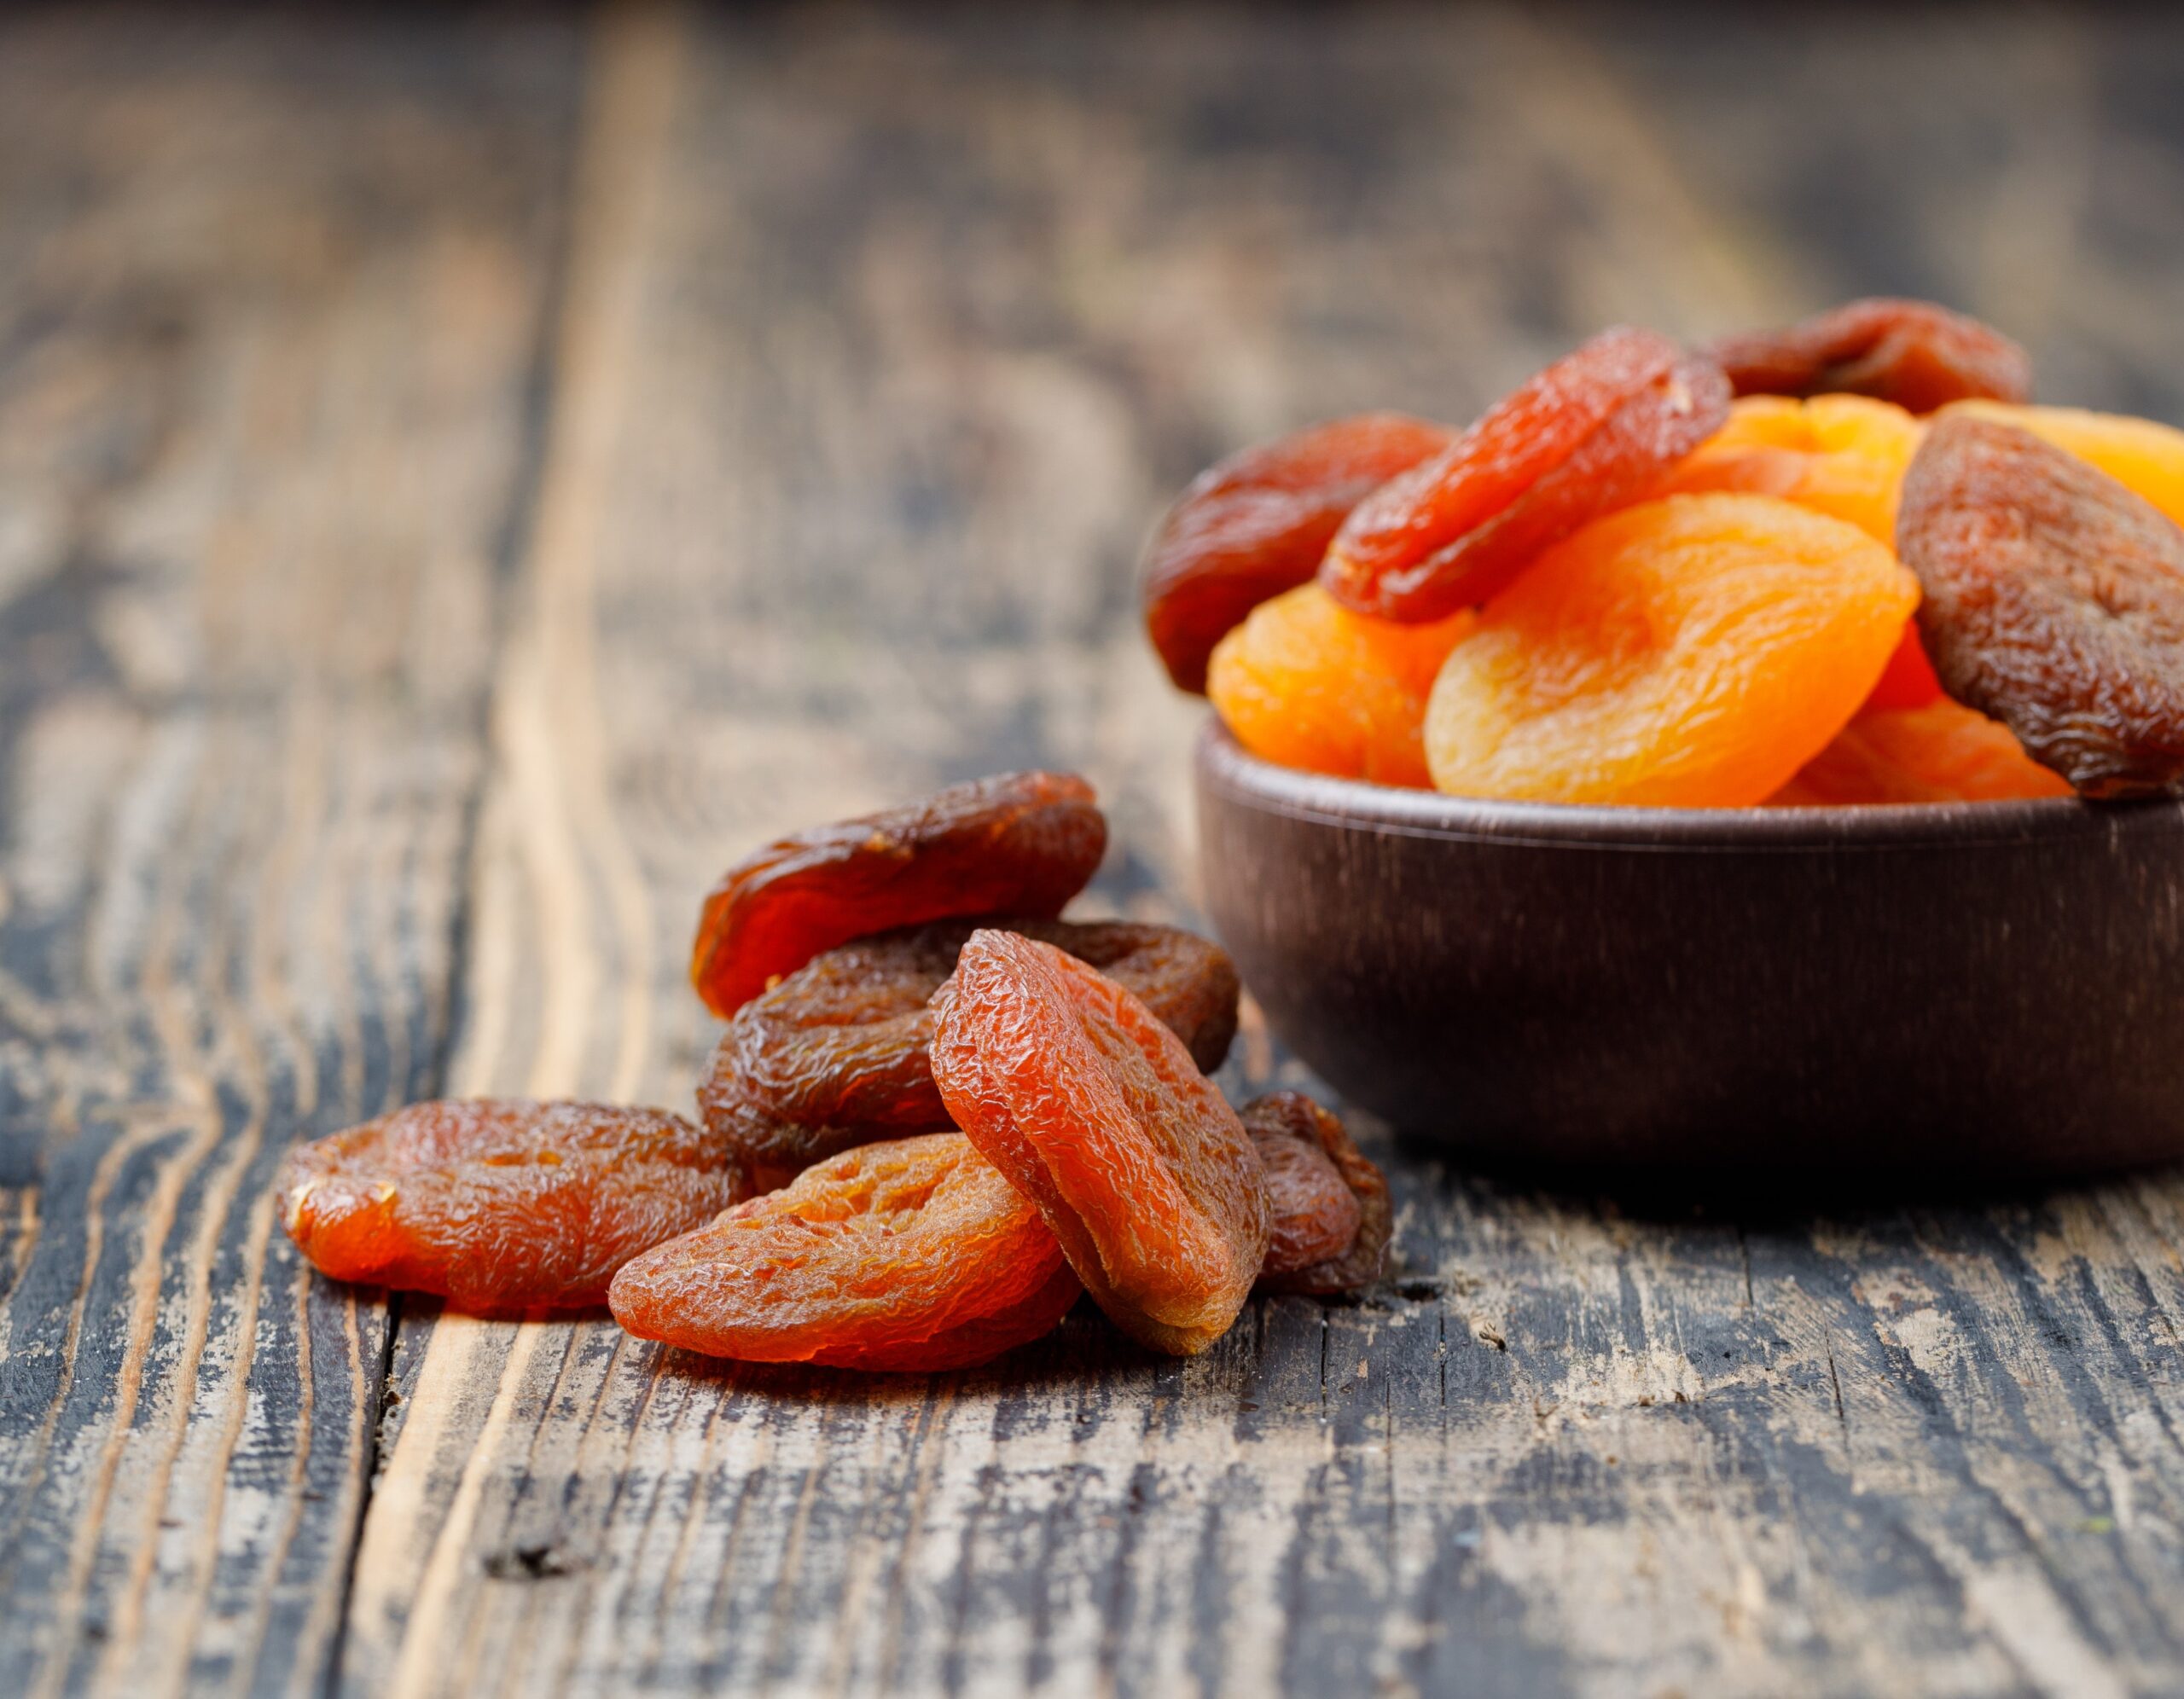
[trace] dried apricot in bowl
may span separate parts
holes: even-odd
[[[1106,826],[1089,785],[1077,775],[1034,771],[999,775],[950,787],[915,803],[798,832],[767,846],[729,869],[705,900],[693,952],[692,981],[712,1012],[724,1018],[824,949],[868,933],[947,917],[994,913],[1053,916],[1093,877],[1105,850]]]
[[[1128,991],[1054,948],[1011,933],[981,930],[965,946],[954,978],[939,996],[932,1066],[946,1104],[963,1131],[1040,1209],[1093,1298],[1123,1330],[1151,1348],[1182,1355],[1203,1350],[1227,1330],[1245,1302],[1263,1261],[1270,1229],[1263,1172],[1252,1140],[1217,1087],[1201,1075],[1180,1042]]]
[[[1970,397],[2020,403],[2030,392],[2030,363],[2023,349],[1993,328],[1930,302],[1895,298],[1869,298],[1852,301],[1781,328],[1719,339],[1705,351],[1724,369],[1737,395],[1810,396],[1846,391],[1890,401],[1918,414]]]
[[[629,1262],[614,1280],[608,1301],[625,1331],[702,1354],[753,1361],[805,1362],[859,1369],[929,1371],[971,1366],[1050,1331],[1082,1290],[1039,1214],[959,1133],[942,1133],[865,1145],[812,1167],[788,1187],[752,1200]]]
[[[1283,765],[1387,784],[1422,787],[1431,785],[1420,741],[1426,703],[1443,659],[1474,617],[1467,610],[1427,624],[1405,624],[1351,613],[1312,583],[1263,602],[1217,647],[1208,676],[1208,693],[1224,722],[1247,748]]]
[[[1275,1226],[1257,1289],[1263,1292],[1329,1295],[1358,1290],[1382,1277],[1391,1235],[1392,1211],[1385,1178],[1378,1167],[1361,1154],[1339,1118],[1302,1093],[1281,1090],[1248,1102],[1239,1114],[1265,1163]]]
[[[1776,496],[1852,523],[1892,548],[1901,483],[1920,441],[1921,426],[1908,412],[1889,403],[1853,395],[1824,395],[1805,401],[1775,396],[1754,396],[1735,401],[1722,427],[1676,467],[1654,494],[1739,491]]]
[[[2007,726],[1944,698],[1913,709],[1863,711],[1770,801],[1786,806],[2007,800],[2071,795],[2067,781],[2030,759]]]
[[[418,1103],[296,1149],[287,1160],[279,1194],[282,1224],[314,1266],[335,1279],[440,1294],[458,1308],[490,1312],[599,1305],[614,1271],[630,1257],[696,1226],[748,1195],[751,1185],[741,1164],[688,1121],[663,1111],[588,1103],[476,1099]]]
[[[2064,407],[2007,405],[1974,400],[1960,403],[1947,411],[2015,426],[2090,463],[2140,496],[2180,525],[2184,525],[2184,431],[2150,420]]]
[[[1441,454],[1391,480],[1356,506],[1338,531],[1320,567],[1319,581],[1338,601],[1356,612],[1409,622],[1435,621],[1490,598],[1536,555],[1594,517],[1638,496],[1722,423],[1730,397],[1720,369],[1652,331],[1618,326],[1598,335],[1502,399]]]
[[[1176,686],[1193,693],[1205,689],[1208,660],[1217,641],[1262,602],[1311,579],[1336,529],[1356,504],[1392,477],[1444,449],[1454,434],[1443,426],[1399,414],[1376,413],[1335,420],[1243,450],[1215,466],[1193,482],[1165,516],[1147,549],[1141,594],[1147,634]]]
[[[2171,795],[2184,788],[2184,530],[2104,472],[2012,425],[1955,413],[1932,426],[1906,480],[1898,547],[1926,590],[1919,617],[1923,642],[1949,696],[2006,723],[2031,756],[2092,798]]]
[[[1714,494],[1675,496],[1626,509],[1596,521],[1542,558],[1481,613],[1478,626],[1453,648],[1432,692],[1425,734],[1436,786],[1450,794],[1528,800],[1704,807],[1755,805],[1774,794],[1847,722],[1881,675],[1919,594],[1915,583],[1889,552],[1857,528],[1772,496]]]

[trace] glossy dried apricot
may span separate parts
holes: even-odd
[[[1452,649],[1429,703],[1425,743],[1438,788],[1455,794],[1549,801],[1699,807],[1755,805],[1774,793],[1845,724],[1879,679],[1919,594],[1916,584],[1885,548],[1850,525],[1769,496],[1714,494],[1667,497],[1607,515],[1546,554],[1481,613],[1478,626]]]
[[[314,1266],[334,1279],[440,1294],[458,1308],[490,1312],[595,1306],[604,1301],[613,1273],[630,1257],[695,1226],[750,1194],[748,1175],[717,1140],[682,1118],[662,1111],[579,1102],[476,1099],[421,1102],[298,1148],[288,1157],[279,1193],[282,1221]]]
[[[1385,1177],[1357,1148],[1339,1118],[1302,1093],[1281,1090],[1246,1104],[1239,1116],[1266,1165],[1274,1227],[1258,1287],[1263,1292],[1328,1295],[1357,1290],[1382,1277],[1391,1235],[1392,1214]]]
[[[798,832],[767,846],[730,868],[705,900],[693,953],[691,979],[710,1009],[724,1018],[824,949],[869,933],[944,918],[987,913],[1055,914],[1089,880],[1105,852],[1106,825],[1089,783],[1076,775],[1034,771],[999,775],[950,787],[915,803]]]
[[[1270,1227],[1264,1176],[1252,1142],[1222,1094],[1199,1070],[1180,1042],[1127,990],[1053,947],[1008,932],[980,930],[964,946],[955,976],[939,996],[932,1066],[944,1100],[959,1127],[1040,1209],[1094,1300],[1130,1336],[1155,1348],[1182,1355],[1202,1350],[1226,1331],[1246,1300],[1263,1260]]]
[[[1258,605],[1312,577],[1336,529],[1355,505],[1389,479],[1446,447],[1454,434],[1443,426],[1399,414],[1378,413],[1334,420],[1252,448],[1218,463],[1191,484],[1165,515],[1148,546],[1142,579],[1142,601],[1147,633],[1175,684],[1192,693],[1204,690],[1208,659],[1217,641]]]
[[[609,1300],[617,1320],[630,1333],[707,1354],[746,1360],[918,1371],[969,1367],[1050,1331],[1082,1290],[1040,1214],[958,1133],[941,1133],[864,1145],[810,1168],[788,1187],[743,1203],[712,1222],[630,1261],[614,1279]]]
[[[1777,329],[1742,333],[1717,340],[1705,350],[1727,374],[1736,395],[1769,394],[1799,397],[1844,391],[1873,397],[1923,415],[1969,397],[2022,402],[2030,391],[2030,363],[2022,347],[1989,326],[1927,301],[1871,297],[1850,302]]]
[[[2065,776],[2082,796],[2111,798],[2169,794],[2184,788],[2184,531],[2148,502],[2082,459],[2012,425],[1953,412],[1933,425],[1908,476],[1899,524],[1899,549],[1926,593],[1918,617],[1925,647],[1949,696],[2005,723],[2034,759]]]
[[[1391,785],[1423,787],[1430,785],[1421,741],[1426,702],[1442,660],[1474,618],[1467,609],[1429,624],[1403,624],[1353,613],[1333,601],[1318,584],[1310,583],[1262,604],[1217,647],[1208,676],[1208,694],[1230,731],[1253,753],[1286,766]]]
[[[1010,919],[983,922],[944,922],[858,940],[823,954],[737,1012],[720,1041],[698,1096],[706,1124],[747,1159],[761,1187],[777,1186],[812,1162],[858,1144],[951,1125],[933,1077],[929,1053],[935,1021],[928,1003],[953,971],[963,944],[980,923],[1041,939],[1096,967],[1130,989],[1183,1042],[1200,1070],[1210,1072],[1224,1060],[1236,1028],[1240,988],[1234,965],[1218,945],[1177,928],[1130,922],[1076,923]]]
[[[1850,522],[1891,548],[1902,480],[1920,440],[1921,426],[1908,412],[1889,403],[1853,395],[1823,395],[1804,402],[1777,396],[1754,396],[1735,402],[1723,426],[1670,471],[1653,494],[1739,491],[1776,496]]]
[[[1879,679],[1868,696],[1862,711],[1918,709],[1943,698],[1941,684],[1924,650],[1914,618],[1906,623],[1905,629]]]
[[[1671,465],[1716,431],[1727,415],[1729,390],[1718,368],[1653,332],[1621,326],[1597,336],[1496,404],[1443,453],[1393,479],[1357,505],[1336,533],[1320,569],[1319,581],[1337,601],[1356,612],[1409,622],[1434,621],[1488,600],[1540,553],[1593,518],[1641,495]]]
[[[2070,786],[2061,777],[2030,759],[2008,727],[1943,698],[1918,708],[1862,712],[1772,800],[1776,805],[1798,806],[2004,800],[2070,795]]]
[[[2062,407],[2018,406],[1975,401],[1963,403],[1948,410],[2013,425],[2090,463],[2147,501],[2173,521],[2184,526],[2184,431],[2150,420]]]

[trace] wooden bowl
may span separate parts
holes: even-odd
[[[1400,1128],[1432,1134],[1474,1157],[1650,1168],[1945,1170],[1975,1177],[2107,1169],[2184,1156],[2184,805],[2093,806],[2072,800],[1790,809],[1684,810],[1501,803],[1399,790],[1285,769],[1249,756],[1216,722],[1200,739],[1196,770],[1203,882],[1214,924],[1275,1031],[1337,1090]]]

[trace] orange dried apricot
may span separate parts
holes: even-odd
[[[1239,1114],[1265,1163],[1274,1226],[1257,1290],[1264,1292],[1329,1295],[1357,1290],[1381,1278],[1391,1235],[1391,1210],[1386,1180],[1380,1169],[1360,1152],[1339,1118],[1302,1093],[1280,1090],[1246,1104]]]
[[[1947,411],[2014,426],[2085,461],[2131,490],[2180,525],[2184,525],[2184,431],[2150,420],[2062,407],[2014,406],[1978,401],[1960,403]]]
[[[1244,450],[1209,469],[1188,488],[1165,515],[1147,548],[1141,599],[1148,635],[1176,685],[1194,693],[1205,688],[1208,659],[1217,641],[1258,604],[1311,578],[1339,524],[1358,502],[1390,478],[1445,448],[1454,434],[1443,426],[1398,414],[1376,413],[1329,421]]]
[[[2067,781],[2030,759],[2007,726],[1943,698],[1916,708],[1863,711],[1770,801],[1786,806],[2003,800],[2071,795]]]
[[[1208,694],[1230,731],[1253,753],[1286,766],[1397,786],[1429,786],[1420,737],[1426,699],[1445,654],[1474,618],[1468,609],[1425,624],[1404,624],[1350,612],[1316,584],[1308,583],[1262,604],[1217,646],[1207,677]]]
[[[1671,470],[1655,494],[1734,490],[1780,496],[1857,525],[1891,548],[1902,479],[1919,443],[1921,426],[1908,411],[1890,403],[1853,395],[1824,395],[1804,401],[1774,396],[1754,396],[1735,401],[1722,427]]]
[[[1907,621],[1904,630],[1878,682],[1862,706],[1862,712],[1919,708],[1943,699],[1943,693],[1938,678],[1923,648],[1915,618]]]
[[[1337,601],[1356,612],[1409,622],[1432,622],[1489,599],[1538,554],[1594,517],[1634,498],[1721,426],[1728,408],[1728,385],[1718,368],[1651,331],[1620,326],[1595,337],[1496,404],[1443,453],[1390,481],[1353,508],[1329,545],[1318,579]]]
[[[1200,1074],[1180,1041],[1125,989],[1053,947],[1011,933],[982,929],[965,944],[954,977],[938,998],[932,1069],[949,1110],[967,1136],[1039,1209],[1095,1302],[1141,1343],[1180,1355],[1202,1351],[1227,1330],[1245,1302],[1263,1261],[1271,1226],[1263,1173],[1252,1141],[1218,1090]]]
[[[2030,391],[2030,363],[2022,347],[1979,321],[1922,300],[1871,297],[1850,302],[1777,329],[1742,333],[1716,340],[1705,351],[1724,369],[1737,395],[1770,394],[1798,397],[1833,392],[1857,393],[1891,402],[1920,415],[1968,397],[2022,402]]]
[[[915,803],[794,833],[761,850],[729,869],[706,899],[692,954],[691,979],[710,1009],[725,1018],[822,950],[868,933],[954,916],[998,913],[1052,916],[1092,878],[1104,853],[1107,827],[1089,783],[1076,775],[1034,771],[999,775],[950,787]]]
[[[599,1305],[614,1271],[632,1256],[698,1225],[750,1193],[743,1167],[713,1139],[680,1117],[663,1111],[580,1102],[477,1099],[421,1102],[296,1149],[287,1159],[279,1194],[283,1226],[315,1267],[334,1279],[440,1294],[458,1308],[491,1312]]]
[[[1050,1331],[1082,1290],[1039,1214],[960,1134],[943,1133],[868,1145],[814,1166],[787,1187],[743,1203],[707,1224],[630,1261],[615,1278],[608,1297],[616,1319],[628,1332],[711,1355],[762,1362],[806,1362],[857,1369],[926,1371],[971,1366]]]
[[[1481,612],[1478,625],[1452,648],[1430,699],[1424,739],[1436,786],[1453,794],[1550,801],[1685,806],[1751,806],[1774,794],[1844,726],[1878,681],[1919,594],[1916,583],[1887,550],[1855,526],[1772,496],[1710,493],[1652,501],[1600,519],[1542,557]]]

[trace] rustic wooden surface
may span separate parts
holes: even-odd
[[[2164,1174],[2028,1196],[1663,1203],[1451,1170],[1430,1140],[1368,1128],[1400,1188],[1399,1274],[1360,1303],[1262,1302],[1205,1359],[1150,1362],[1089,1318],[986,1372],[902,1381],[711,1366],[625,1339],[608,1321],[487,1323],[311,1279],[271,1221],[267,1183],[290,1141],[442,1091],[583,1091],[684,1106],[711,1032],[680,972],[695,896],[725,858],[777,829],[1012,763],[1079,765],[1111,799],[1118,844],[1094,906],[1156,916],[1193,912],[1185,769],[1194,709],[1165,693],[1132,626],[1132,554],[1162,496],[1215,453],[1284,426],[1369,404],[1460,419],[1588,328],[1618,317],[1699,333],[1879,287],[1935,293],[2001,320],[2034,345],[2049,394],[2184,420],[2184,26],[2158,12],[1582,15],[1459,12],[439,14],[0,14],[0,1692],[2167,1692],[2184,1685],[2184,1180]],[[1252,1029],[1231,1084],[1294,1070]]]

